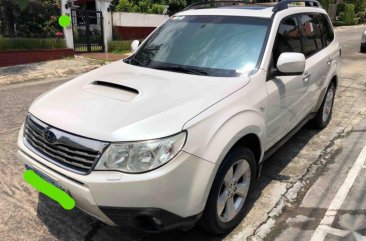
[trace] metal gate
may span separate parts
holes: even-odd
[[[104,44],[103,31],[103,17],[101,11],[94,11],[86,10],[72,9],[71,11],[74,48],[75,52],[104,52],[104,48],[105,48]]]

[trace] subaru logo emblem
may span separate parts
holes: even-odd
[[[56,135],[51,131],[50,130],[46,130],[43,135],[43,136],[45,140],[46,141],[51,144],[55,143],[57,139]]]

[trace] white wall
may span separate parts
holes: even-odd
[[[111,18],[112,16],[111,12],[108,12],[107,10],[112,0],[97,0],[96,3],[96,9],[100,11],[102,11],[103,18],[103,22],[104,40],[105,52],[107,52],[108,48],[108,41],[112,40],[112,22]]]
[[[113,15],[113,26],[136,27],[157,27],[169,18],[169,16],[168,15],[146,14],[136,13],[114,12]]]

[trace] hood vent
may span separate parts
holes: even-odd
[[[131,101],[141,93],[137,90],[137,89],[116,83],[107,81],[95,81],[82,87],[82,90],[95,94],[106,97],[122,101]]]
[[[140,94],[139,93],[138,90],[134,89],[133,88],[118,84],[110,82],[102,81],[95,81],[91,84],[101,86],[113,88],[121,90],[130,92],[136,95]]]

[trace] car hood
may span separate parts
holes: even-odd
[[[187,121],[217,102],[249,83],[249,77],[244,75],[229,78],[200,76],[158,70],[140,67],[127,64],[122,61],[117,61],[111,64],[107,65],[76,78],[39,97],[30,107],[30,113],[42,121],[50,125],[75,134],[95,139],[114,142],[152,139],[167,136],[179,132]]]

